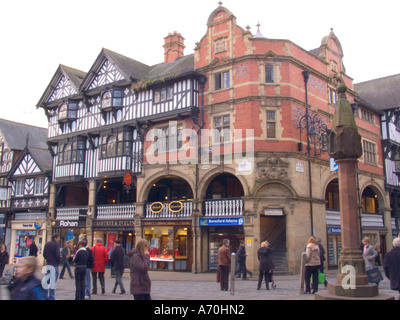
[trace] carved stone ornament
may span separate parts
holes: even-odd
[[[288,177],[287,167],[288,169],[289,164],[276,157],[270,157],[261,162],[257,163],[257,179],[261,180],[262,179],[275,179],[273,180],[280,179],[284,179]]]

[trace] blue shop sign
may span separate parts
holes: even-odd
[[[335,234],[340,234],[341,232],[341,228],[339,227],[328,227],[328,233]]]
[[[239,226],[244,225],[244,218],[200,218],[199,221],[200,226]]]

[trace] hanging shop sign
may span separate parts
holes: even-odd
[[[156,214],[160,213],[163,209],[164,206],[163,203],[159,202],[155,202],[150,205],[150,211],[155,214]]]
[[[173,201],[169,203],[169,210],[174,213],[178,213],[183,209],[183,205],[181,201]]]

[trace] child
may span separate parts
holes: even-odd
[[[43,300],[43,291],[40,280],[36,278],[35,274],[37,267],[37,262],[36,257],[32,256],[28,256],[20,259],[16,267],[16,280],[8,286],[10,293],[10,300]]]

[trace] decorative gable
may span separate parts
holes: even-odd
[[[124,77],[118,70],[115,66],[116,65],[112,63],[108,60],[105,60],[94,78],[88,88],[90,90],[110,84],[124,79]]]
[[[33,158],[30,154],[26,154],[16,168],[13,175],[16,176],[21,175],[25,175],[37,173],[41,173],[41,170]]]
[[[63,65],[60,65],[54,75],[50,82],[39,101],[36,107],[52,107],[56,106],[61,102],[67,98],[76,97],[79,93],[79,88],[81,83],[83,79],[87,74],[83,72]]]
[[[73,86],[69,78],[68,78],[64,75],[62,75],[56,87],[47,102],[50,102],[64,98],[72,96],[78,93],[77,88]]]

